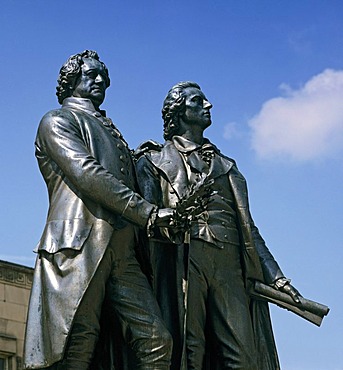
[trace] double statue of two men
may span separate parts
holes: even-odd
[[[61,108],[48,112],[40,122],[35,144],[37,161],[49,193],[49,209],[46,224],[37,249],[37,257],[29,309],[25,344],[24,365],[26,369],[66,369],[71,370],[106,369],[213,369],[278,370],[279,366],[267,303],[253,299],[248,293],[251,282],[261,281],[288,294],[298,303],[300,295],[285,277],[264,242],[250,215],[246,183],[234,160],[223,155],[202,133],[211,123],[211,104],[195,82],[182,82],[172,87],[164,101],[163,112],[165,144],[148,141],[141,145],[134,157],[119,130],[100,108],[110,83],[108,70],[95,51],[87,51],[70,57],[60,70],[57,94]],[[184,227],[176,224],[174,210],[193,186],[207,179],[211,180],[212,191],[205,207]],[[105,362],[103,353],[119,353],[121,347],[129,359],[118,363],[115,355]],[[106,340],[101,340],[103,331],[111,332]]]

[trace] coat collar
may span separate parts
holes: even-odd
[[[203,143],[201,145],[193,142],[181,136],[179,136],[175,135],[174,137],[173,135],[172,141],[177,150],[183,153],[187,153],[188,154],[191,152],[198,150],[202,148],[209,148],[213,149],[216,153],[219,153],[219,150],[206,138],[203,139]]]
[[[195,143],[181,136],[179,136],[175,135],[174,137],[173,135],[172,141],[174,145],[177,150],[183,153],[188,153],[192,152],[201,148],[201,145]]]
[[[74,97],[68,97],[63,100],[62,108],[63,107],[73,108],[78,110],[82,110],[90,114],[95,116],[99,115],[99,117],[106,117],[106,111],[104,110],[97,111],[94,106],[91,100],[90,99]]]
[[[234,162],[230,160],[222,155],[217,147],[211,143],[208,139],[204,138],[202,145],[193,142],[181,136],[177,136],[175,135],[172,139],[173,144],[178,151],[186,154],[186,160],[189,166],[190,166],[196,171],[200,173],[205,173],[209,174],[213,179],[229,172]],[[210,169],[200,158],[199,150],[210,150],[216,154],[215,159],[211,161]]]
[[[180,155],[180,149],[191,151],[190,156],[195,149],[200,147],[199,145],[192,143],[184,139],[182,141],[178,140],[178,147],[174,141],[166,141],[162,149],[157,151],[151,151],[149,154],[150,161],[154,164],[154,166],[163,172],[166,178],[178,196],[181,197],[186,193],[188,182],[187,172],[183,161]],[[228,173],[234,164],[234,161],[222,155],[217,148],[213,145],[216,153],[218,154],[216,159],[213,163],[209,171],[212,178],[215,178],[221,175]],[[186,143],[186,147],[182,146]],[[212,145],[208,140],[206,141]]]

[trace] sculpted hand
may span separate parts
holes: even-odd
[[[155,225],[159,227],[166,227],[168,228],[173,227],[174,221],[173,222],[174,214],[174,210],[170,208],[162,208],[157,210],[157,216],[155,221]]]
[[[300,301],[299,297],[301,297],[301,295],[297,289],[290,284],[290,280],[285,278],[279,278],[275,283],[275,287],[282,292],[283,292],[289,295],[296,303],[300,303]]]
[[[147,233],[148,237],[154,237],[155,235],[156,229],[160,228],[161,229],[166,228],[171,229],[176,232],[180,231],[178,225],[176,225],[175,220],[175,210],[174,210],[170,208],[161,208],[159,209],[155,208],[150,215],[149,219],[148,220],[146,230],[147,228]]]

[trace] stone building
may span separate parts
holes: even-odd
[[[0,260],[0,370],[21,370],[22,366],[23,348],[27,311],[33,274],[33,269],[31,268]]]

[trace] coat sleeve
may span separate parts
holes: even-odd
[[[252,235],[254,241],[255,247],[259,256],[266,284],[271,284],[280,278],[284,277],[284,276],[278,264],[269,250],[264,240],[260,234],[258,229],[255,225],[250,214],[250,224]]]
[[[163,202],[162,191],[158,172],[151,162],[147,159],[146,154],[139,157],[136,165],[136,169],[139,189],[143,197],[148,201],[158,206],[159,207],[163,207]]]
[[[42,150],[53,160],[66,177],[75,187],[83,195],[104,207],[110,211],[121,215],[129,221],[141,227],[145,226],[149,216],[154,206],[145,200],[139,195],[123,184],[111,173],[102,166],[92,155],[87,147],[78,123],[73,115],[68,111],[57,110],[50,112],[44,116],[39,126],[37,137],[36,144]]]
[[[257,253],[262,270],[264,279],[267,284],[271,284],[279,278],[284,277],[284,276],[278,264],[269,250],[257,227],[255,225],[250,212],[248,190],[246,181],[235,164],[232,168],[230,172],[229,178],[235,197],[238,212],[238,216],[240,223],[243,237],[243,241],[247,249],[253,246]]]
[[[151,161],[147,158],[148,154],[143,154],[145,155],[140,156],[136,164],[136,171],[138,183],[139,191],[143,198],[155,205],[159,208],[165,208],[166,206],[163,201],[163,193],[161,185],[161,175]],[[155,227],[153,231],[154,239],[158,239],[158,240],[163,242],[170,241],[170,233],[172,233],[172,229],[160,228]]]

